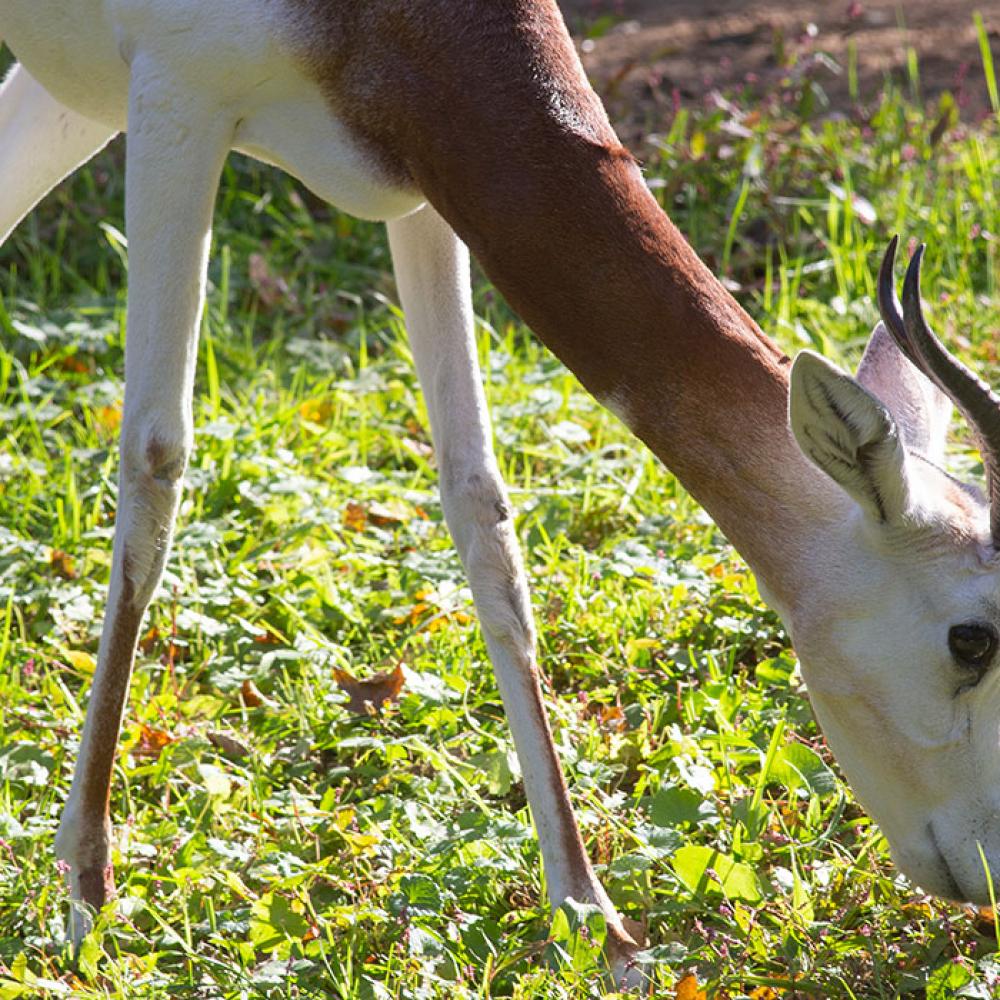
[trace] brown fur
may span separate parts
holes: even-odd
[[[110,784],[124,702],[127,692],[144,608],[134,606],[134,591],[130,579],[127,553],[124,558],[123,585],[116,606],[108,612],[113,616],[109,631],[104,673],[100,675],[102,683],[96,684],[91,695],[92,703],[88,709],[101,731],[91,745],[91,752],[81,763],[86,769],[82,782],[81,812],[87,816],[108,816]]]
[[[82,870],[79,875],[79,881],[80,893],[83,901],[98,911],[110,900],[115,896],[113,867],[110,863],[105,865]]]
[[[797,451],[787,427],[788,360],[712,276],[649,194],[634,160],[624,152],[586,79],[554,0],[367,0],[363,3],[286,0],[300,23],[302,57],[310,73],[320,81],[335,111],[398,184],[415,184],[465,241],[495,285],[538,335],[598,398],[614,394],[626,402],[630,426],[680,478],[775,590],[789,563],[789,548],[798,545],[824,503],[809,504],[810,493],[829,497],[829,487]]]

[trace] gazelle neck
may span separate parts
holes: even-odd
[[[671,468],[748,560],[780,609],[793,607],[817,532],[844,515],[844,505],[833,488],[802,456],[787,427],[788,361],[710,273],[655,202],[631,156],[622,148],[583,72],[554,0],[508,0],[484,6],[421,0],[403,6],[373,1],[351,19],[324,6],[327,37],[315,31],[308,59],[339,115],[365,140],[388,173],[415,184],[465,241],[492,281],[547,346]],[[364,30],[363,57],[345,51],[343,34]],[[290,0],[294,4],[316,11],[313,0]],[[338,59],[324,54],[339,45]],[[437,30],[444,17],[450,30]]]
[[[451,216],[489,276],[547,346],[671,469],[751,564],[774,603],[783,611],[794,607],[821,534],[834,530],[848,508],[842,498],[800,453],[787,424],[789,362],[710,273],[651,197],[636,166],[602,149],[572,143],[549,162],[558,165],[536,173],[535,186],[519,175],[516,205],[485,203],[474,216],[464,205]],[[455,189],[440,193],[448,211]]]

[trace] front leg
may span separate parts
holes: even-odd
[[[214,198],[223,163],[231,142],[233,125],[206,95],[191,94],[140,52],[133,61],[127,139],[126,229],[129,240],[129,283],[125,364],[126,387],[121,434],[121,460],[111,579],[98,660],[73,780],[56,839],[56,854],[66,866],[73,899],[99,910],[113,893],[109,805],[111,776],[142,616],[160,578],[169,550],[185,467],[193,439],[191,402]],[[68,933],[76,943],[92,925],[89,909],[74,902]]]
[[[617,985],[641,988],[647,979],[634,960],[638,947],[596,876],[582,841],[546,715],[535,652],[536,642],[529,592],[513,522],[513,513],[493,453],[491,428],[476,355],[467,250],[430,205],[388,226],[396,276],[418,375],[424,392],[439,465],[441,500],[447,524],[465,567],[517,753],[543,860],[550,902],[556,907],[569,897],[599,906],[607,919],[607,947]]]

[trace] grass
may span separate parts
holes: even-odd
[[[513,752],[461,569],[442,522],[424,410],[412,370],[382,229],[336,214],[279,173],[233,158],[220,194],[196,399],[197,438],[174,553],[145,629],[112,792],[119,897],[74,960],[61,941],[66,901],[51,842],[71,774],[98,637],[113,521],[124,324],[121,148],[115,146],[47,200],[0,252],[0,406],[6,430],[0,453],[0,997],[364,998],[591,997],[598,989],[600,960],[571,912],[550,918]],[[787,639],[736,554],[679,486],[536,342],[483,280],[475,283],[480,347],[502,469],[510,485],[528,558],[554,732],[589,849],[615,902],[647,924],[658,996],[866,998],[992,996],[1000,977],[994,921],[923,897],[893,869],[883,837],[854,803],[813,722]],[[872,277],[889,233],[930,243],[924,278],[938,328],[985,371],[996,365],[1000,149],[995,121],[957,127],[947,101],[925,112],[894,91],[848,120],[820,120],[810,100],[680,110],[645,155],[652,188],[699,251],[788,352],[805,346],[854,362],[875,319]],[[376,716],[350,714],[337,671],[365,675],[404,664],[399,702]],[[957,469],[978,471],[977,458],[960,434],[952,456]]]

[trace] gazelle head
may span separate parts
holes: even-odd
[[[987,867],[1000,885],[1000,398],[947,351],[926,324],[920,302],[921,246],[909,263],[901,307],[893,288],[894,237],[883,260],[877,287],[881,316],[855,378],[807,351],[796,358],[791,377],[790,423],[799,446],[850,498],[840,525],[823,536],[827,550],[815,561],[829,571],[788,617],[818,720],[859,798],[885,832],[898,866],[925,890],[953,899],[988,903]],[[966,418],[977,437],[986,472],[989,497],[942,471],[944,439],[952,402]]]

